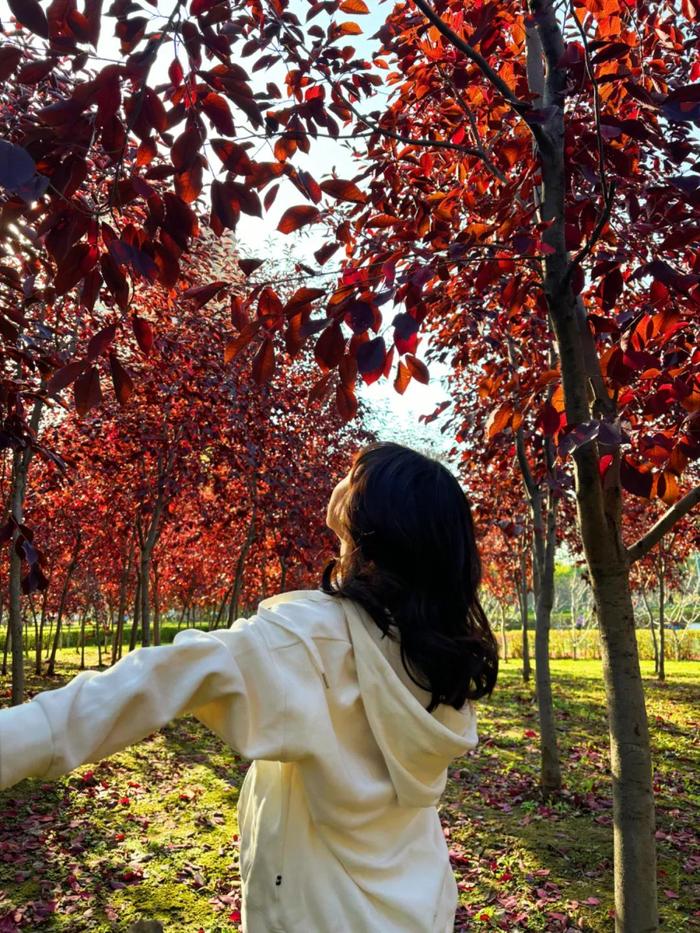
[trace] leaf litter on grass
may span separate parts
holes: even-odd
[[[28,781],[0,794],[0,933],[55,932],[117,933],[138,919],[160,919],[167,933],[233,933],[241,927],[236,804],[247,765],[190,716],[172,723],[140,744],[55,782]],[[544,801],[538,791],[538,730],[532,687],[522,683],[516,663],[503,665],[499,686],[492,699],[480,705],[481,745],[451,767],[440,813],[461,899],[454,930],[558,933],[612,930],[612,806],[605,708],[598,662],[552,661],[565,787],[559,799]],[[669,662],[669,681],[663,687],[646,678],[657,793],[660,908],[665,931],[700,929],[698,809],[698,696],[700,692],[700,663]],[[33,677],[29,684],[34,692],[48,684]]]

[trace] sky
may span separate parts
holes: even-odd
[[[382,379],[368,387],[361,384],[358,392],[366,407],[368,424],[386,440],[394,440],[424,448],[443,449],[449,444],[434,424],[426,425],[418,420],[419,416],[429,414],[448,396],[441,384],[447,371],[431,364],[431,384],[425,386],[412,380],[403,396],[395,392],[391,380]],[[273,255],[277,249],[281,259],[286,248],[293,247],[294,257],[315,267],[313,252],[325,242],[322,233],[313,227],[288,235],[279,234],[276,229],[281,216],[288,207],[304,202],[304,198],[292,184],[282,184],[275,202],[262,219],[243,214],[235,234],[242,255]],[[333,172],[342,178],[351,178],[357,171],[351,155],[351,142],[320,138],[313,142],[310,154],[296,153],[292,164],[308,171],[318,180]],[[365,16],[335,15],[339,21],[352,18],[363,28],[362,36],[348,36],[348,44],[355,45],[358,55],[369,58],[377,44],[372,38],[393,6],[384,0],[367,0],[371,12]],[[97,54],[106,59],[121,58],[118,40],[112,35],[114,20],[105,16]],[[174,54],[172,45],[165,43],[148,81],[153,85],[168,82],[167,70]],[[284,68],[277,64],[260,75],[261,90],[268,81],[275,81],[279,87],[284,88]],[[271,143],[262,140],[258,151],[250,151],[263,160],[274,160]],[[173,6],[173,0],[159,0],[158,11],[164,22]],[[304,23],[306,13],[306,0],[295,0],[291,7]],[[10,16],[6,0],[0,0],[0,17],[7,30]],[[153,15],[150,5],[144,4],[144,12]],[[381,106],[382,101],[374,98],[372,108]],[[425,338],[417,353],[420,357],[425,346]],[[239,64],[245,68],[246,60],[240,59]],[[251,78],[255,88],[255,76]]]

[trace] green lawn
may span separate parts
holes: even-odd
[[[247,766],[190,717],[176,722],[140,745],[55,783],[27,782],[0,795],[0,933],[54,931],[103,933],[123,930],[138,917],[162,919],[166,933],[230,933],[239,927],[239,888],[236,801]],[[481,747],[452,768],[442,813],[463,902],[455,930],[564,931],[611,931],[611,814],[605,714],[598,661],[556,661],[552,663],[567,787],[560,801],[544,805],[537,794],[537,722],[531,687],[521,683],[517,661],[505,664],[496,695],[481,707]],[[644,664],[655,754],[659,849],[659,889],[664,931],[695,930],[700,923],[697,870],[700,866],[698,768],[700,662],[668,662],[668,683],[661,687],[651,680],[650,664]],[[78,661],[74,649],[62,656],[62,673],[72,674]],[[45,686],[31,679],[32,691]]]

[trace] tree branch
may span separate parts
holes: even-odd
[[[425,0],[414,0],[415,4],[432,24],[449,40],[451,44],[477,65],[483,74],[519,114],[530,109],[530,104],[519,99],[508,85],[487,62],[485,58],[466,42],[444,22]]]
[[[645,556],[675,524],[693,509],[700,501],[700,484],[691,490],[669,509],[664,514],[652,527],[646,534],[641,537],[631,546],[626,550],[629,561],[633,563]]]
[[[434,140],[427,138],[414,138],[400,134],[384,127],[367,115],[363,114],[349,101],[345,98],[344,103],[355,115],[360,123],[368,127],[370,136],[377,133],[392,139],[409,145],[426,148],[443,148],[452,150],[481,159],[489,167],[493,166],[483,148],[468,147],[446,140]],[[365,134],[359,133],[353,137],[361,136]]]
[[[586,71],[592,84],[593,92],[593,104],[597,143],[600,181],[605,205],[612,202],[613,195],[609,191],[606,169],[605,151],[601,125],[601,114],[599,88],[591,58],[589,43],[583,24],[578,19],[573,1],[571,0],[570,10],[582,40],[584,51]]]
[[[616,189],[615,182],[611,181],[609,185],[606,189],[606,193],[604,197],[604,206],[593,231],[588,241],[575,256],[572,260],[566,275],[567,279],[570,277],[575,267],[581,264],[590,253],[600,237],[605,226],[609,221],[612,211]]]

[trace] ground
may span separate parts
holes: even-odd
[[[58,931],[74,933],[121,933],[137,918],[160,918],[167,933],[236,933],[240,916],[236,802],[247,766],[192,718],[177,721],[139,745],[94,766],[86,766],[57,783],[29,781],[0,794],[0,933]],[[552,666],[558,712],[566,788],[560,800],[544,804],[537,793],[537,723],[532,687],[522,683],[517,662],[505,664],[495,696],[480,706],[481,746],[452,767],[441,813],[462,899],[455,931],[612,931],[610,780],[600,663],[591,661],[553,661]],[[663,931],[700,930],[700,869],[698,768],[700,672],[699,662],[669,662],[667,684],[654,683],[649,663],[644,666],[655,759],[658,813],[659,883]],[[77,655],[71,650],[61,659],[63,676],[76,672]],[[47,681],[30,680],[30,693],[47,686]],[[0,697],[6,692],[7,682],[0,681]]]

